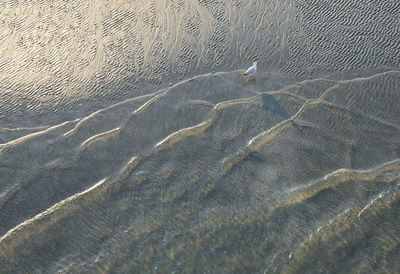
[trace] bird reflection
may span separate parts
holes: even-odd
[[[250,85],[254,85],[256,83],[256,79],[252,77],[251,77],[247,79],[243,85],[243,87]]]

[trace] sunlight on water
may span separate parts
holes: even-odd
[[[10,0],[0,4],[0,243],[0,269],[6,273],[49,272],[134,273],[281,273],[395,272],[399,268],[400,130],[399,12],[400,5],[393,1],[364,3],[336,0],[331,3],[317,4],[305,1],[206,1],[202,0],[142,1],[17,1]],[[255,61],[259,63],[254,77],[243,76],[243,71]]]

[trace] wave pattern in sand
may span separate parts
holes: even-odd
[[[200,75],[149,95],[130,99],[95,112],[83,118],[66,122],[2,144],[0,154],[2,171],[0,213],[2,224],[0,228],[0,266],[4,271],[91,272],[113,271],[156,272],[286,272],[389,271],[398,268],[398,216],[400,196],[399,117],[394,111],[399,101],[399,93],[395,92],[400,81],[400,72],[392,71],[344,80],[327,77],[297,81],[270,72],[251,81],[241,78],[241,71],[221,73]]]
[[[1,3],[0,24],[0,95],[2,127],[28,127],[32,124],[48,125],[83,116],[121,100],[142,95],[189,77],[215,71],[229,71],[244,67],[257,59],[261,68],[299,75],[317,75],[322,72],[341,71],[378,66],[388,69],[398,68],[400,58],[398,33],[400,26],[398,18],[400,7],[396,1],[370,1],[366,4],[355,1],[335,1],[331,3],[314,3],[302,0],[268,1],[255,0],[246,2],[234,1],[165,1],[161,3],[154,1],[128,1],[108,0],[100,3],[89,1],[8,1]]]

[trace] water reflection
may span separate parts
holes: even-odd
[[[393,272],[400,268],[398,257],[400,188],[399,112],[400,96],[398,4],[393,1],[352,2],[337,0],[325,5],[316,5],[311,1],[233,1],[113,1],[44,1],[6,1],[2,3],[0,53],[0,269],[6,273],[105,272],[130,273],[261,273],[265,271],[286,273]],[[259,60],[260,67],[255,78],[244,78],[238,70],[251,60]]]

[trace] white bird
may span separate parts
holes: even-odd
[[[248,75],[253,76],[255,73],[257,69],[257,62],[253,62],[253,66],[247,69],[243,74],[244,75]]]

